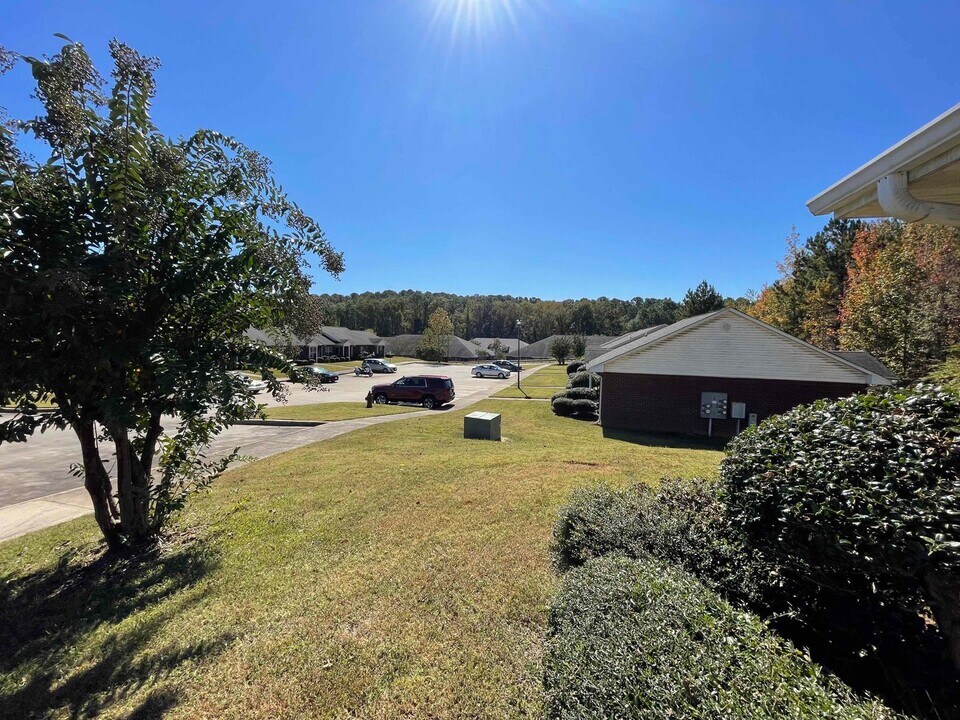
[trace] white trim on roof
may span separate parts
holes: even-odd
[[[877,203],[877,182],[886,176],[907,171],[909,180],[913,181],[937,171],[960,158],[960,102],[936,118],[806,202],[811,214],[821,215],[833,212],[839,216],[854,215],[856,208]]]

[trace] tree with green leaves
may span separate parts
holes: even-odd
[[[496,359],[501,360],[507,357],[508,352],[508,348],[499,338],[495,338],[491,345],[490,350]]]
[[[795,230],[787,238],[788,250],[785,259],[778,265],[781,275],[779,279],[764,288],[758,299],[746,309],[754,316],[787,332],[823,348],[834,350],[839,348],[840,310],[847,287],[849,270],[853,267],[852,253],[857,234],[869,227],[863,221],[832,219],[821,230],[801,244]]]
[[[552,341],[549,350],[550,355],[561,365],[565,364],[567,360],[570,356],[572,351],[572,344],[571,339],[567,336],[559,336]]]
[[[577,334],[570,339],[570,351],[573,357],[578,358],[582,358],[586,351],[586,339],[583,335]]]
[[[724,298],[715,288],[704,280],[695,288],[688,290],[680,305],[680,317],[690,317],[707,313],[721,309],[725,306]]]
[[[417,349],[420,358],[437,362],[444,360],[448,353],[449,344],[453,334],[453,325],[449,315],[443,308],[439,308],[430,315],[428,323],[423,333]]]
[[[226,426],[261,411],[241,369],[258,372],[276,398],[284,390],[271,367],[310,383],[283,355],[244,336],[248,327],[282,328],[309,293],[306,253],[316,253],[323,268],[335,276],[343,270],[342,256],[331,247],[320,228],[281,191],[265,158],[231,138],[203,129],[184,139],[167,138],[152,125],[149,113],[158,62],[116,41],[110,43],[113,82],[109,92],[82,45],[65,39],[67,44],[49,60],[11,55],[30,66],[43,114],[0,129],[0,402],[19,411],[0,424],[0,442],[26,441],[36,430],[71,429],[80,441],[78,470],[91,497],[95,518],[111,550],[153,539],[190,493],[223,471],[233,456],[208,461],[203,450]],[[18,148],[18,133],[28,133],[50,152],[47,160],[33,163]],[[100,451],[106,442],[115,452],[115,486]],[[42,397],[54,402],[52,412],[37,412]]]

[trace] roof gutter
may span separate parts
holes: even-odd
[[[910,193],[908,186],[908,177],[906,172],[896,172],[881,177],[877,182],[877,198],[885,213],[893,217],[909,222],[919,222],[938,225],[945,225],[960,227],[960,205],[919,200]]]

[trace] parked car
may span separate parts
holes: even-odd
[[[249,389],[255,394],[257,394],[268,388],[267,382],[260,380],[255,380],[242,371],[237,370],[230,373],[233,376],[241,379],[247,383]]]
[[[497,360],[492,363],[497,366],[503,368],[512,372],[518,372],[523,368],[518,363],[508,360]]]
[[[426,376],[403,377],[392,383],[375,385],[371,390],[372,398],[375,403],[382,404],[393,402],[402,402],[420,404],[427,409],[439,407],[454,400],[455,396],[454,384],[451,378],[447,376],[426,375]]]
[[[321,383],[334,383],[339,381],[339,374],[335,372],[327,370],[321,366],[311,366],[304,368],[306,371],[318,376]]]
[[[509,376],[511,372],[510,370],[499,366],[495,364],[483,364],[474,366],[471,370],[471,374],[476,378],[487,377],[493,377],[503,379]]]
[[[373,372],[384,373],[393,373],[397,372],[397,366],[384,360],[376,358],[368,358],[362,361],[362,366],[368,368]]]

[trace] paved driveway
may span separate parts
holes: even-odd
[[[20,534],[24,528],[13,525],[23,521],[25,506],[13,507],[31,501],[30,513],[48,515],[52,524],[89,511],[89,505],[80,479],[71,475],[69,466],[79,461],[79,444],[73,432],[52,430],[32,437],[25,443],[0,445],[0,540]],[[449,375],[454,381],[457,397],[454,403],[442,410],[448,411],[464,407],[483,399],[516,380],[477,379],[470,376],[470,366],[440,366],[423,363],[402,364],[397,373],[369,378],[346,375],[324,392],[308,391],[293,385],[288,398],[289,405],[325,402],[362,402],[371,386],[383,382],[392,382],[405,375],[436,374]],[[246,425],[234,426],[219,436],[207,453],[212,457],[221,456],[239,446],[243,454],[259,458],[329,438],[368,425],[419,417],[421,412],[397,415],[370,417],[352,421],[334,422],[314,427],[289,427]],[[264,397],[266,405],[276,405],[272,398]],[[112,461],[108,459],[108,469],[112,469]]]
[[[324,385],[327,390],[322,392],[305,390],[302,386],[292,384],[287,405],[298,405],[325,402],[362,402],[371,387],[377,384],[393,382],[404,376],[432,374],[445,375],[453,379],[458,400],[472,396],[479,392],[494,391],[517,380],[514,374],[507,381],[491,378],[477,379],[470,375],[471,365],[436,365],[425,363],[405,363],[398,366],[398,372],[389,374],[375,374],[371,377],[357,377],[352,372],[341,375],[338,382]],[[279,404],[267,395],[262,401],[270,407]]]

